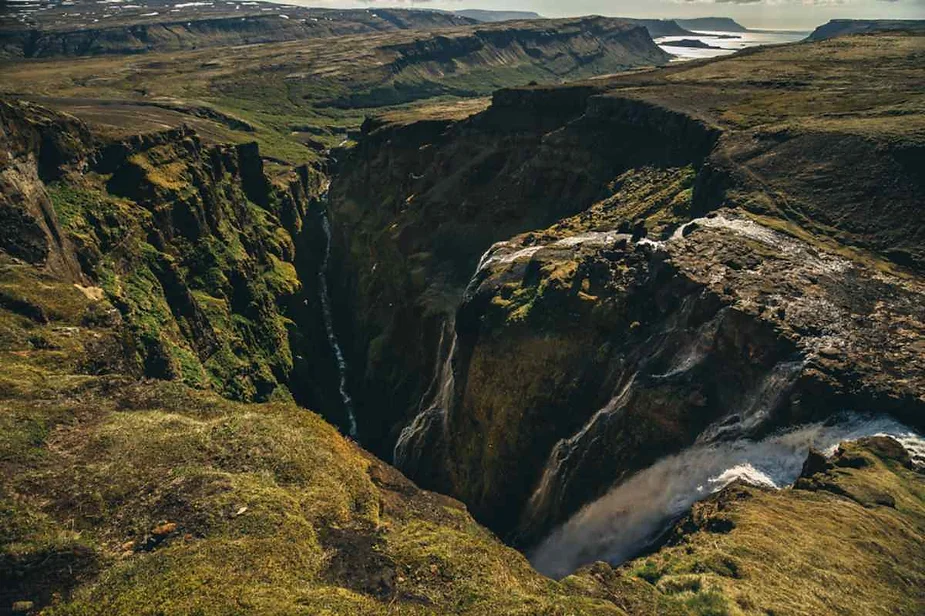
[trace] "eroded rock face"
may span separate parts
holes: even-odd
[[[775,427],[817,419],[848,408],[892,413],[911,425],[922,426],[925,379],[921,348],[925,286],[904,276],[879,273],[765,227],[739,214],[725,210],[683,226],[664,241],[640,240],[615,232],[575,232],[581,218],[500,244],[487,254],[457,317],[452,399],[444,404],[443,415],[414,438],[425,455],[399,460],[412,475],[421,474],[462,499],[489,525],[527,544],[614,484],[665,455],[695,443],[760,435]]]
[[[266,175],[256,144],[225,147],[203,145],[193,130],[181,128],[114,141],[97,140],[80,121],[25,103],[1,103],[6,158],[0,162],[0,213],[4,218],[2,249],[59,277],[99,286],[125,319],[140,369],[149,377],[180,380],[196,387],[213,388],[234,399],[257,400],[291,396],[287,384],[295,380],[299,397],[312,398],[311,382],[292,378],[306,354],[314,356],[311,303],[296,266],[308,272],[317,267],[317,245],[311,237],[317,218],[315,198],[321,191],[320,174],[305,167],[273,183]],[[284,314],[307,321],[305,331],[296,332]]]
[[[44,188],[44,182],[54,180],[59,174],[59,166],[78,161],[83,148],[82,143],[91,141],[86,128],[72,118],[59,118],[37,107],[0,103],[0,248],[12,256],[44,266],[58,274],[77,281],[82,280],[80,268],[70,242],[64,235],[49,197]]]
[[[628,76],[612,83],[499,92],[490,110],[463,121],[437,121],[407,126],[368,125],[367,135],[343,167],[332,192],[335,231],[346,274],[336,296],[358,318],[350,338],[360,415],[371,412],[371,400],[389,400],[365,420],[379,453],[396,441],[395,462],[418,481],[461,498],[481,520],[509,539],[528,546],[571,513],[658,458],[700,442],[754,436],[849,409],[891,414],[912,426],[923,426],[923,290],[919,260],[921,174],[913,163],[921,146],[915,138],[895,139],[892,123],[873,131],[866,115],[833,128],[830,119],[812,115],[760,117],[752,105],[784,86],[770,68],[767,82],[735,81],[741,62],[760,64],[769,51],[706,65]],[[729,108],[712,106],[717,92],[704,90],[701,73],[728,87]],[[904,40],[892,61],[902,71],[915,45]]]
[[[364,442],[380,455],[390,455],[400,429],[414,418],[431,381],[444,361],[434,358],[442,329],[453,317],[481,256],[493,243],[572,215],[614,192],[612,185],[626,170],[646,166],[676,167],[695,164],[709,152],[718,134],[703,122],[632,100],[596,100],[594,86],[499,91],[490,110],[463,122],[432,121],[404,126],[367,124],[367,136],[340,166],[330,192],[334,236],[334,297],[342,311],[355,316],[344,333],[349,363],[355,368],[353,384]],[[686,199],[671,216],[686,221],[691,187],[690,181],[675,192],[688,191]],[[627,213],[630,224],[650,206],[642,205],[638,213]]]

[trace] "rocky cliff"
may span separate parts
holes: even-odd
[[[716,137],[705,125],[673,113],[650,110],[629,100],[614,104],[603,99],[590,104],[593,86],[533,90],[499,91],[489,112],[459,123],[433,122],[408,126],[374,128],[345,163],[331,189],[335,231],[335,251],[350,250],[343,258],[343,309],[359,316],[345,336],[351,347],[359,406],[376,399],[376,409],[364,422],[369,446],[384,455],[394,442],[396,426],[416,408],[440,362],[434,360],[434,347],[446,322],[451,319],[482,253],[495,241],[576,213],[599,199],[606,184],[629,168],[661,160],[681,166],[706,155]],[[637,140],[648,147],[639,149],[607,148],[611,139]]]
[[[317,296],[300,295],[300,277],[310,284],[319,272],[300,269],[312,252],[311,217],[319,214],[309,196],[321,192],[314,171],[302,168],[287,182],[267,177],[255,147],[205,147],[189,131],[167,131],[115,142],[97,137],[75,119],[28,103],[1,103],[4,157],[0,162],[4,232],[0,251],[0,614],[209,613],[393,613],[396,605],[405,613],[557,610],[605,614],[624,613],[613,603],[550,581],[531,569],[526,559],[477,525],[458,501],[421,491],[400,474],[349,442],[317,415],[294,404],[285,384],[298,345],[287,341],[289,303],[317,303]],[[300,336],[311,339],[312,325],[306,324]],[[294,392],[307,384],[289,381]]]
[[[833,20],[815,29],[807,39],[813,41],[818,41],[846,35],[908,30],[909,31],[920,31],[925,30],[925,21],[921,20]]]
[[[343,270],[335,299],[357,319],[345,335],[361,429],[366,443],[382,456],[395,444],[395,462],[418,481],[463,499],[479,519],[506,537],[529,545],[607,489],[663,456],[703,441],[757,437],[777,428],[825,418],[847,408],[888,414],[921,429],[925,386],[920,344],[922,332],[921,233],[922,176],[912,161],[921,145],[916,132],[896,139],[888,100],[859,94],[875,106],[856,110],[822,91],[820,98],[841,109],[836,126],[820,108],[800,114],[802,87],[783,97],[771,65],[796,52],[811,60],[832,51],[826,47],[755,52],[740,58],[564,88],[500,91],[489,110],[466,120],[367,127],[367,135],[342,166],[331,192],[336,250]],[[920,38],[897,37],[896,70],[912,72]],[[719,112],[701,84],[706,77],[724,83],[726,107]],[[765,82],[740,81],[744,64],[769,76]],[[828,69],[847,79],[855,59],[840,55],[844,66]],[[798,78],[822,79],[822,66],[808,65]],[[857,39],[853,51],[872,54],[877,43]],[[920,119],[920,96],[909,111]]]
[[[292,397],[287,387],[296,362],[289,340],[294,323],[284,315],[288,305],[300,302],[303,289],[295,264],[297,260],[294,238],[300,238],[312,197],[321,191],[317,173],[304,167],[275,185],[266,178],[257,146],[207,147],[185,128],[114,142],[95,141],[81,123],[26,104],[4,103],[1,111],[4,124],[4,143],[9,153],[3,169],[4,248],[10,255],[44,267],[58,276],[95,287],[94,293],[105,294],[118,310],[131,337],[132,361],[145,376],[183,381],[192,387],[210,388],[242,401]]]
[[[432,33],[381,47],[382,61],[364,72],[354,87],[345,94],[320,103],[325,106],[344,108],[365,108],[401,104],[438,95],[470,96],[487,94],[500,87],[531,82],[554,83],[620,72],[636,67],[664,65],[672,58],[655,44],[645,28],[622,20],[597,17],[585,18],[487,24],[476,27]]]
[[[206,145],[188,128],[117,138],[100,135],[73,118],[21,101],[0,104],[0,594],[0,613],[93,614],[766,614],[772,612],[915,614],[922,612],[923,487],[925,382],[921,218],[921,38],[896,33],[752,52],[725,59],[569,86],[504,89],[485,112],[408,122],[408,114],[366,122],[358,147],[335,152],[328,168],[270,166],[254,145]],[[303,407],[316,406],[347,432],[352,409],[359,439],[419,479],[465,500],[429,494]],[[530,562],[476,522],[529,549]],[[880,83],[855,68],[877,64]]]
[[[131,54],[289,41],[418,29],[425,30],[475,24],[474,20],[436,12],[382,9],[373,13],[366,11],[312,9],[290,6],[284,8],[270,3],[256,2],[237,7],[210,3],[187,4],[153,1],[123,6],[81,1],[64,4],[50,3],[45,11],[38,13],[27,11],[14,20],[12,13],[0,20],[0,52],[11,57],[36,58]]]
[[[284,228],[310,227],[305,196],[318,190],[308,169],[284,189],[262,173],[253,147],[206,148],[184,130],[113,142],[96,137],[75,119],[22,103],[1,105],[5,157],[0,163],[4,225],[0,262],[0,614],[312,614],[675,614],[683,616],[813,609],[819,613],[914,614],[922,607],[922,443],[901,434],[842,445],[830,459],[815,451],[793,472],[794,490],[773,490],[756,475],[697,504],[660,539],[661,550],[617,568],[599,562],[557,582],[542,576],[519,554],[474,521],[460,501],[422,491],[392,468],[347,441],[318,416],[275,395],[272,403],[240,404],[189,384],[189,372],[158,372],[159,379],[142,378],[149,369],[179,365],[205,342],[225,342],[261,326],[249,303],[243,311],[223,279],[246,274],[273,255]],[[753,223],[734,224],[723,214],[686,227],[667,247],[639,241],[639,231],[587,231],[635,211],[655,234],[688,209],[694,166],[624,173],[616,197],[545,231],[497,245],[486,258],[455,328],[459,342],[437,345],[450,367],[438,380],[461,374],[461,353],[470,356],[467,380],[493,389],[492,379],[507,379],[532,351],[534,369],[574,370],[573,344],[618,330],[634,317],[624,348],[671,317],[680,331],[662,331],[647,368],[667,359],[673,345],[688,343],[680,370],[722,389],[719,370],[738,380],[753,378],[793,346],[768,340],[775,330],[738,307],[709,312],[724,301],[708,282],[692,280],[697,267],[727,267],[748,278],[747,263],[769,258],[764,275],[778,270],[773,260],[806,261],[793,276],[827,276],[815,269],[826,257],[797,253],[784,237],[760,256],[726,252],[746,234],[759,245],[769,237]],[[590,545],[571,534],[555,560],[574,558],[575,549],[605,558],[614,538],[589,519],[576,524],[594,535]],[[237,252],[239,258],[203,269],[184,252],[191,234],[210,253]],[[746,349],[750,354],[704,368],[696,357]],[[265,357],[251,339],[238,339],[234,351],[254,363]],[[714,400],[690,395],[670,417],[683,417],[686,403],[713,410]],[[508,448],[511,433],[488,426],[490,442]],[[229,380],[246,390],[213,389],[240,396],[258,383],[240,376]],[[665,423],[637,437],[664,444]],[[247,279],[279,291],[273,271]],[[719,424],[723,430],[741,431],[753,415]],[[608,361],[614,354],[584,351],[588,365]],[[710,255],[739,254],[743,262],[711,263]],[[669,393],[692,380],[665,376]],[[227,378],[206,360],[199,371]],[[696,332],[684,331],[695,319],[708,324]],[[881,421],[867,430],[896,432]],[[542,340],[543,330],[570,335]],[[872,529],[863,535],[846,534],[846,528]],[[485,352],[495,337],[500,355]],[[767,386],[764,401],[783,389]],[[536,95],[498,95],[523,101]],[[480,461],[478,442],[467,447]]]

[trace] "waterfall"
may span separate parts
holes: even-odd
[[[456,354],[457,338],[455,328],[455,315],[451,315],[445,322],[438,345],[437,363],[440,368],[427,392],[423,396],[418,413],[412,422],[402,429],[393,451],[393,465],[410,475],[414,475],[418,461],[432,431],[444,423],[453,400],[455,382],[453,368],[453,362]],[[491,265],[501,262],[509,262],[512,245],[508,242],[498,242],[490,247],[481,257],[468,286],[467,295],[475,292],[485,270]],[[516,258],[531,256],[542,247],[535,247],[525,251],[515,249]]]
[[[438,346],[438,363],[440,367],[429,390],[425,395],[426,400],[433,391],[433,401],[419,413],[412,422],[402,430],[394,448],[393,459],[395,466],[401,469],[412,469],[417,464],[420,454],[429,434],[438,424],[442,424],[453,398],[454,381],[453,364],[457,341],[455,330],[455,319],[451,318],[444,324]],[[445,358],[441,365],[440,358]]]
[[[645,399],[647,390],[691,378],[704,378],[701,374],[711,357],[711,351],[729,313],[725,308],[699,327],[679,348],[668,351],[673,354],[666,370],[653,375],[646,366],[663,355],[663,347],[657,344],[634,372],[628,372],[608,403],[594,413],[577,433],[557,441],[548,456],[538,483],[521,516],[519,532],[528,537],[549,523],[559,512],[573,485],[598,472],[588,461],[608,456],[608,433],[621,421],[629,408]],[[732,406],[735,410],[724,415],[701,434],[698,443],[747,437],[762,429],[786,402],[805,365],[802,359],[788,360],[778,363],[740,395],[738,401]],[[696,305],[695,298],[687,296],[676,313],[679,321],[669,325],[668,333],[683,329]]]
[[[325,235],[326,241],[324,255],[321,266],[318,273],[319,289],[325,328],[328,340],[337,362],[339,375],[339,392],[348,417],[349,427],[349,435],[355,439],[359,433],[352,399],[348,392],[347,383],[347,374],[348,368],[343,352],[336,335],[327,280],[327,274],[330,257],[331,241],[331,230],[326,211],[321,212],[321,222]]]
[[[760,429],[771,418],[774,411],[778,409],[792,390],[794,385],[805,367],[805,361],[801,359],[796,361],[787,361],[779,363],[765,376],[754,390],[750,391],[741,404],[741,411],[726,416],[709,427],[698,437],[697,443],[706,443],[745,437]]]
[[[547,538],[529,557],[537,571],[556,578],[564,577],[582,566],[599,561],[605,561],[615,565],[635,556],[652,542],[695,503],[722,489],[737,480],[768,488],[781,488],[791,485],[799,476],[810,447],[832,454],[839,443],[874,435],[889,435],[900,441],[919,462],[925,461],[925,440],[900,423],[885,417],[872,418],[856,414],[844,414],[832,425],[820,423],[805,425],[755,441],[744,438],[732,441],[700,443],[678,454],[663,459],[617,486],[601,498],[585,507]]]

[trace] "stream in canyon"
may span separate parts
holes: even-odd
[[[444,324],[438,346],[437,364],[439,368],[422,400],[418,414],[412,422],[402,429],[394,449],[393,462],[396,467],[405,469],[415,466],[419,460],[424,440],[431,430],[444,421],[453,399],[453,391],[455,383],[453,371],[453,360],[455,356],[457,341],[455,329],[455,319],[451,317]],[[428,405],[426,400],[432,400]]]
[[[539,543],[528,556],[537,571],[559,579],[588,564],[601,560],[617,565],[644,552],[695,504],[738,480],[769,489],[786,489],[797,480],[811,448],[831,455],[840,443],[870,436],[889,435],[903,444],[918,464],[925,464],[925,441],[912,430],[888,417],[844,412],[825,422],[790,427],[768,435],[764,432],[806,365],[801,357],[780,360],[743,398],[740,405],[708,426],[692,446],[628,477],[599,499],[588,504]],[[453,319],[448,319],[441,334],[434,378],[414,420],[402,430],[394,451],[394,465],[413,475],[429,439],[444,426],[454,395],[454,357],[457,351]],[[631,378],[608,405],[593,416],[578,433],[556,446],[526,512],[553,506],[568,477],[561,464],[572,455],[585,456],[588,437],[598,423],[605,423],[624,409],[638,383]],[[529,248],[508,242],[495,243],[481,258],[466,294],[474,293],[490,267],[534,258],[539,251],[573,249],[586,244],[605,245],[629,236],[613,233],[588,233]],[[717,217],[695,221],[701,226],[728,230],[797,255],[818,271],[839,271],[843,264],[839,259],[804,254],[800,244],[744,220]],[[705,358],[701,337],[678,351],[667,374],[656,375],[662,379],[688,371]],[[684,238],[681,230],[667,242]],[[717,327],[713,320],[703,328]]]
[[[330,225],[326,211],[321,212],[321,223],[325,236],[325,246],[323,259],[318,274],[319,294],[322,306],[323,317],[326,334],[337,364],[339,380],[339,393],[347,416],[349,427],[349,434],[353,439],[358,437],[358,428],[353,401],[348,391],[347,380],[348,366],[336,334],[327,279],[330,258],[331,242],[332,237]],[[321,200],[326,202],[326,197]]]

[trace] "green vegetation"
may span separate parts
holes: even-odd
[[[49,250],[74,251],[83,275],[52,274],[55,265],[0,257],[0,576],[3,600],[27,602],[48,615],[171,614],[646,614],[727,616],[802,613],[918,614],[925,603],[925,483],[904,452],[886,438],[849,445],[819,471],[780,492],[735,485],[695,507],[657,551],[617,569],[597,563],[559,582],[542,577],[452,499],[424,492],[292,401],[286,383],[294,362],[285,307],[302,288],[293,255],[309,186],[285,186],[289,163],[318,157],[360,121],[361,105],[388,104],[390,120],[405,123],[418,112],[403,101],[442,93],[422,114],[431,119],[461,118],[484,107],[484,101],[459,104],[451,97],[538,74],[528,63],[487,77],[481,63],[432,61],[390,74],[396,50],[357,37],[321,44],[302,42],[211,51],[28,64],[35,80],[23,87],[27,71],[7,66],[10,88],[64,97],[128,96],[130,105],[176,95],[182,111],[216,134],[249,135],[268,147],[279,185],[265,182],[261,157],[251,148],[205,147],[187,130],[158,133],[56,170],[59,179],[30,187],[54,206],[61,239]],[[862,249],[844,248],[856,257],[883,250],[838,219],[803,225],[839,199],[805,187],[830,154],[856,151],[841,138],[874,139],[885,154],[869,163],[905,169],[899,139],[919,148],[920,94],[887,91],[884,106],[861,109],[837,99],[849,71],[834,61],[832,90],[813,100],[812,88],[781,86],[805,78],[804,56],[789,49],[737,56],[738,82],[719,62],[633,75],[613,87],[615,97],[648,97],[678,112],[683,131],[701,121],[730,131],[711,160],[673,149],[674,127],[655,127],[652,152],[597,163],[604,140],[620,137],[564,117],[559,130],[514,133],[465,124],[455,145],[436,155],[449,124],[434,122],[392,131],[400,150],[362,151],[370,166],[357,166],[332,198],[356,281],[363,291],[356,320],[371,333],[364,378],[381,386],[363,394],[371,429],[387,435],[407,405],[421,398],[408,374],[425,380],[434,335],[457,307],[474,258],[492,242],[534,227],[544,229],[511,239],[509,249],[548,246],[528,259],[491,264],[480,275],[476,314],[460,310],[459,391],[446,482],[496,528],[512,527],[554,442],[577,431],[626,375],[647,386],[601,438],[605,456],[588,455],[592,473],[572,480],[604,482],[694,438],[700,422],[730,386],[748,391],[778,359],[770,344],[779,322],[761,321],[682,269],[684,257],[712,272],[737,272],[710,284],[739,284],[725,294],[755,290],[750,307],[785,287],[770,274],[741,266],[749,260],[771,262],[775,246],[694,227],[716,243],[677,242],[690,251],[650,255],[618,237],[605,245],[553,244],[593,232],[638,233],[662,240],[705,207],[740,206],[763,224],[798,236],[855,234]],[[878,353],[900,334],[918,341],[917,293],[900,289],[881,278],[845,322],[889,312],[874,331]],[[848,295],[841,271],[785,280],[788,299],[823,288]],[[913,410],[917,373],[877,367],[873,375],[894,381],[871,396],[901,395]],[[886,63],[902,77],[918,51],[896,35]],[[700,370],[664,376],[683,351],[717,354]],[[825,371],[829,348],[812,358],[812,395],[844,374]],[[777,168],[810,144],[818,166]],[[850,387],[868,388],[867,366],[855,357]],[[733,89],[728,105],[704,93],[710,80]],[[845,52],[852,65],[872,55],[871,45],[860,41]],[[700,335],[717,311],[731,313],[713,337]],[[177,117],[158,107],[144,122],[174,124]],[[806,319],[785,332],[793,341],[817,322]],[[913,115],[903,136],[890,113]],[[233,117],[219,120],[195,115],[220,108]],[[550,50],[566,64],[573,60],[567,47]],[[918,203],[897,191],[897,207]],[[876,98],[867,90],[856,99],[864,106]],[[785,117],[790,89],[796,114]],[[623,67],[612,57],[597,68]],[[839,45],[826,43],[816,62]]]
[[[113,175],[102,176],[92,173],[59,181],[49,187],[49,193],[60,222],[77,249],[81,261],[122,314],[146,375],[179,380],[193,387],[211,387],[235,399],[267,401],[275,396],[289,397],[281,383],[293,366],[285,320],[280,316],[281,304],[302,288],[290,259],[294,253],[292,239],[271,209],[279,209],[277,191],[269,189],[270,210],[254,204],[245,195],[242,179],[227,173],[207,190],[200,189],[208,172],[207,154],[195,143],[179,138],[131,154]],[[151,243],[158,236],[158,249]]]
[[[894,440],[876,437],[844,446],[824,471],[799,481],[794,489],[771,491],[737,485],[696,506],[688,520],[682,521],[667,547],[639,562],[627,564],[624,570],[653,584],[653,590],[673,602],[680,601],[695,614],[836,613],[879,614],[914,614],[921,610],[925,577],[918,556],[925,545],[925,485],[920,472],[912,470],[908,455]]]
[[[611,196],[593,205],[580,214],[563,220],[548,229],[524,234],[510,240],[514,246],[551,245],[560,240],[590,232],[605,232],[620,229],[627,233],[640,226],[645,228],[650,237],[659,238],[667,236],[691,218],[692,189],[695,177],[693,167],[658,169],[647,167],[626,172],[607,186]],[[570,312],[588,315],[597,310],[596,320],[600,320],[606,311],[598,294],[604,292],[592,283],[593,270],[585,260],[594,254],[584,254],[579,248],[566,259],[561,250],[550,249],[551,258],[544,260],[542,252],[534,256],[536,269],[528,276],[500,284],[491,299],[491,306],[508,324],[525,323],[542,327],[544,323],[557,322]]]
[[[317,415],[290,404],[242,405],[178,383],[136,380],[122,371],[120,319],[102,325],[90,316],[112,309],[107,299],[92,300],[71,284],[48,278],[31,266],[0,262],[0,282],[6,290],[41,289],[42,296],[31,295],[52,317],[44,324],[0,308],[0,571],[16,601],[31,601],[55,615],[192,613],[313,614],[548,613],[621,614],[611,602],[575,594],[533,572],[524,558],[481,529],[457,502],[423,492],[343,438]],[[96,376],[80,371],[92,357],[98,364]],[[41,336],[47,343],[36,349],[27,340]],[[100,354],[101,344],[112,341],[112,354]]]
[[[188,50],[122,55],[99,55],[79,59],[20,60],[0,65],[3,78],[0,93],[21,93],[44,98],[43,102],[74,113],[109,134],[123,136],[187,123],[212,143],[257,141],[266,156],[292,164],[322,160],[324,149],[339,146],[351,134],[356,132],[368,114],[387,112],[411,113],[434,102],[451,103],[492,93],[495,89],[534,82],[555,83],[667,62],[669,57],[649,40],[635,38],[620,21],[590,17],[595,23],[567,20],[557,21],[558,37],[542,37],[549,25],[522,26],[512,34],[504,23],[443,29],[437,33],[420,30],[402,30],[373,34],[347,28],[348,35],[321,37],[283,34],[281,43],[269,36],[263,45],[236,45],[233,36],[218,54],[205,33],[200,47],[191,42]],[[262,27],[285,31],[286,21],[278,19]],[[395,26],[386,22],[376,29],[395,30]],[[184,28],[181,38],[198,36]],[[169,187],[172,174],[161,168]]]

